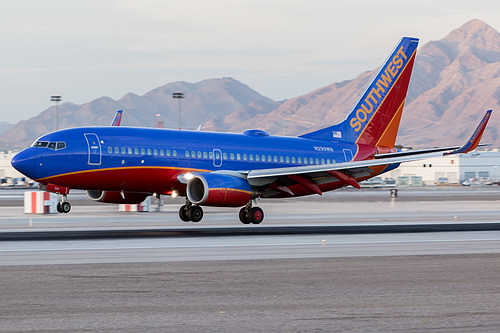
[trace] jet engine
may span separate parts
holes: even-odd
[[[199,173],[194,175],[192,179],[190,179],[187,185],[187,197],[193,204],[200,205],[214,206],[237,207],[246,205],[252,197],[252,191],[251,187],[246,179],[233,176],[215,173]]]
[[[138,204],[145,200],[148,195],[149,194],[130,192],[109,191],[91,190],[86,190],[87,194],[90,199],[94,201],[106,203],[125,204]]]

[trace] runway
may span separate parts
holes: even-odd
[[[177,219],[178,202],[167,202],[158,213],[118,213],[112,206],[76,204],[70,214],[46,216],[26,216],[19,206],[3,206],[0,193],[0,270],[2,309],[0,316],[0,332],[59,332],[63,331],[136,332],[271,332],[500,332],[500,218],[499,191],[495,188],[465,190],[457,189],[428,189],[401,191],[397,199],[390,199],[387,191],[342,191],[320,197],[261,203],[267,215],[262,226],[247,226],[239,224],[234,209],[208,208],[202,224],[184,224]]]

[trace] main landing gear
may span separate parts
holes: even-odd
[[[250,201],[245,207],[241,208],[240,212],[239,213],[239,217],[240,221],[244,224],[259,224],[263,221],[264,217],[264,213],[262,209],[259,207],[252,207],[252,202]]]
[[[186,204],[181,207],[179,211],[179,216],[182,221],[187,222],[198,222],[202,220],[203,216],[203,210],[200,206],[194,205],[190,202],[186,200]]]
[[[62,200],[62,201],[57,204],[57,211],[60,213],[69,213],[71,209],[71,205],[67,200],[67,195],[64,194]]]
[[[252,203],[251,200],[248,204],[239,211],[239,217],[240,221],[244,224],[260,224],[264,218],[264,214],[263,210],[259,207],[252,207]],[[194,205],[189,201],[187,200],[185,205],[181,206],[179,210],[179,216],[182,221],[187,222],[198,222],[202,220],[203,216],[203,210],[200,206]]]

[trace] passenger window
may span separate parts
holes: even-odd
[[[327,159],[327,164],[330,164],[330,159]]]
[[[164,151],[162,150],[160,150],[160,156],[164,156]]]
[[[154,156],[158,156],[158,150],[156,149],[153,150]]]
[[[191,157],[194,158],[196,157],[196,155],[195,151],[191,151]]]
[[[213,152],[209,152],[209,158],[212,159],[213,159]]]
[[[186,150],[185,155],[188,159],[190,155],[189,156],[189,151],[187,151]]]
[[[284,160],[283,156],[280,156],[279,158],[281,164],[282,162],[283,164]]]
[[[114,149],[115,154],[119,154],[119,149],[120,148],[116,147]]]
[[[319,162],[319,158],[316,158],[315,161],[315,162],[318,166]]]
[[[272,162],[272,158],[271,155],[268,155],[267,157],[267,161],[270,162]]]
[[[145,155],[145,149],[143,148],[141,148],[141,155]]]
[[[249,160],[252,161],[254,160],[253,154],[250,154],[249,156]]]
[[[233,160],[234,160],[235,155],[233,154],[235,153],[230,153],[230,159]]]
[[[246,161],[247,161],[247,155],[245,154],[243,154],[243,160]]]
[[[200,158],[202,157],[202,155],[200,151],[197,152],[197,157]]]
[[[321,159],[321,164],[325,164],[325,160],[323,159]]]
[[[124,147],[121,148],[121,153],[124,154],[126,154],[126,148]]]
[[[236,157],[237,155],[237,160],[241,160],[241,156],[238,152],[237,154]]]
[[[298,164],[302,164],[302,160],[301,157],[298,157]]]
[[[152,154],[152,150],[151,149],[147,149],[147,155],[151,156]]]
[[[277,156],[274,156],[273,159],[276,164],[278,161],[278,160]]]
[[[205,150],[203,153],[203,158],[205,158],[205,160],[208,156],[207,152]]]
[[[110,153],[111,155],[112,151],[112,147],[108,147],[108,153]]]
[[[223,159],[226,160],[227,160],[227,153],[223,153]]]
[[[304,158],[304,164],[306,164],[307,166],[308,162],[307,158]]]
[[[178,151],[174,150],[173,149],[172,154],[175,158],[177,156],[177,152]]]
[[[256,161],[260,161],[260,155],[256,155],[255,157]]]
[[[166,150],[166,156],[169,157],[171,156],[170,150]]]
[[[293,164],[294,163],[295,164],[296,163],[296,159],[297,158],[293,157],[291,159]]]
[[[138,148],[134,148],[134,154],[139,155],[139,149]]]
[[[314,164],[314,162],[313,158],[309,158],[309,164]]]

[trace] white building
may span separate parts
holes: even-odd
[[[8,151],[8,152],[4,151],[0,151],[0,178],[13,178],[26,177],[20,173],[11,166],[11,160],[17,152]]]
[[[466,181],[478,182],[482,183],[487,182],[500,182],[500,152],[497,150],[489,151],[473,152],[466,154],[452,155],[404,163],[398,168],[381,176],[386,177],[391,177],[397,180],[403,177],[410,180],[411,185],[411,177],[422,177],[424,185],[433,185],[437,183],[440,178],[446,178],[449,184],[458,184]]]

